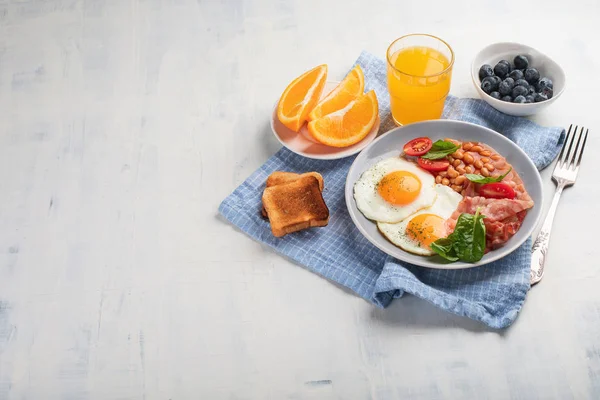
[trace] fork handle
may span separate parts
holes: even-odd
[[[563,190],[566,185],[564,182],[558,182],[554,196],[548,212],[541,229],[532,247],[532,253],[530,277],[530,283],[532,286],[537,283],[542,279],[544,273],[546,257],[548,250],[549,241],[553,222],[559,201]]]

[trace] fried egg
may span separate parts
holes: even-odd
[[[436,253],[430,247],[431,243],[440,238],[445,238],[448,234],[445,222],[457,208],[462,196],[447,186],[437,184],[434,189],[438,196],[431,207],[418,211],[409,218],[394,224],[378,222],[377,225],[379,230],[390,242],[408,252],[419,255],[432,255]]]
[[[393,157],[379,162],[364,172],[354,185],[354,196],[357,207],[365,217],[371,220],[390,223],[398,223],[421,209],[429,207],[434,203],[437,194],[434,189],[435,181],[433,176],[413,163],[399,157]]]

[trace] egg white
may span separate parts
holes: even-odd
[[[419,241],[415,240],[406,234],[406,229],[410,221],[418,215],[423,214],[433,214],[438,216],[445,220],[449,219],[458,206],[459,202],[462,200],[462,196],[447,186],[436,184],[435,191],[437,194],[437,198],[431,207],[419,211],[399,223],[394,224],[378,222],[377,225],[379,230],[390,242],[408,252],[419,255],[433,255],[435,252],[428,248],[423,246]]]
[[[376,164],[364,172],[354,185],[354,196],[357,207],[363,214],[368,219],[381,222],[396,223],[401,221],[423,208],[430,207],[434,202],[437,195],[434,189],[435,181],[434,177],[428,172],[422,169],[413,163],[399,157],[393,157],[381,161]],[[380,196],[377,190],[377,185],[385,175],[395,171],[407,171],[412,173],[418,177],[421,182],[421,191],[415,200],[409,204],[401,206],[396,206],[387,202],[385,199]]]

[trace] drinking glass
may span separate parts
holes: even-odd
[[[388,89],[390,96],[390,105],[393,119],[397,125],[401,125],[426,120],[437,119],[441,117],[445,101],[450,89],[452,70],[454,62],[454,54],[450,46],[443,40],[434,36],[426,34],[411,34],[396,39],[389,47],[387,51],[387,71]]]

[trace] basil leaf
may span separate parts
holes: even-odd
[[[490,183],[496,183],[501,181],[511,172],[512,168],[510,168],[506,173],[497,177],[485,177],[481,175],[477,174],[465,174],[465,177],[472,182],[477,183],[483,184]]]
[[[434,142],[431,149],[427,153],[421,157],[425,159],[433,160],[445,158],[448,155],[452,154],[462,146],[456,145],[452,142],[441,140],[437,140],[439,141]]]
[[[430,151],[435,151],[446,150],[451,149],[456,147],[457,145],[449,141],[442,140],[438,140],[432,144],[432,149],[431,147]]]
[[[437,240],[431,244],[431,249],[444,258],[450,261],[455,261],[459,260],[472,263],[480,260],[483,256],[485,252],[486,238],[486,233],[485,226],[483,222],[484,216],[479,213],[478,208],[475,215],[463,213],[458,218],[454,232],[446,238],[442,238]]]

